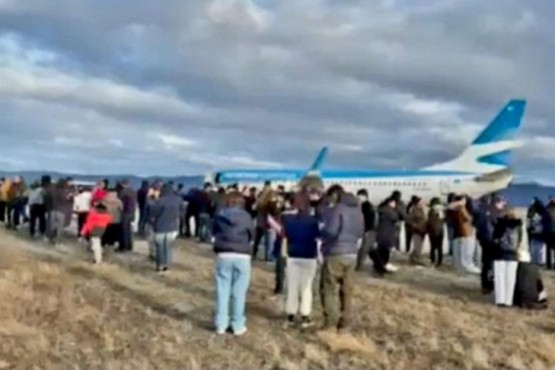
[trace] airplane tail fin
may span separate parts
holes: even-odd
[[[327,156],[328,151],[328,147],[323,147],[320,151],[315,159],[315,160],[309,169],[309,172],[319,172],[321,167],[322,167],[323,163]]]
[[[495,172],[509,168],[512,149],[519,147],[520,143],[514,139],[520,127],[525,110],[526,104],[526,100],[511,100],[505,106],[482,132],[477,137],[467,149],[458,157],[451,161],[439,164],[426,168],[428,170],[436,170],[455,171],[477,173],[483,174]]]

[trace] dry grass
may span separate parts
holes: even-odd
[[[479,292],[477,281],[457,277],[447,272],[405,269],[391,281],[379,281],[360,275],[356,293],[356,325],[351,333],[340,335],[331,332],[307,333],[281,329],[281,304],[271,296],[273,276],[266,268],[257,268],[253,277],[253,286],[249,299],[249,333],[243,338],[217,337],[210,332],[213,308],[212,263],[209,251],[184,243],[175,254],[176,268],[169,275],[157,276],[142,256],[127,257],[111,256],[107,265],[96,267],[86,262],[82,251],[75,247],[57,250],[27,242],[0,232],[0,368],[35,369],[168,369],[172,368],[195,369],[389,369],[480,369],[495,368],[518,369],[546,369],[555,367],[555,323],[553,311],[534,313],[494,308]]]

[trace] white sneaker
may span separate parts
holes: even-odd
[[[389,263],[385,266],[386,271],[390,272],[394,272],[398,271],[398,267],[395,266]]]
[[[247,329],[245,326],[245,328],[239,331],[235,332],[234,331],[234,336],[238,337],[241,336],[242,336],[247,333]]]

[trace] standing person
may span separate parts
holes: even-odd
[[[452,206],[452,212],[454,231],[454,259],[455,267],[460,271],[475,274],[480,274],[480,269],[475,265],[473,261],[476,244],[475,240],[473,236],[474,230],[472,225],[473,219],[467,208],[467,198],[464,196],[457,196]]]
[[[26,186],[24,180],[19,176],[15,176],[13,180],[12,185],[8,194],[8,204],[9,222],[8,227],[17,230],[24,216],[25,206],[25,200]]]
[[[541,266],[543,259],[544,245],[543,220],[543,216],[545,213],[545,209],[540,199],[534,197],[534,201],[528,211],[527,218],[527,228],[529,240],[529,246],[531,258],[531,263]]]
[[[214,222],[214,250],[217,256],[215,266],[216,298],[216,306],[215,325],[217,334],[225,334],[230,326],[233,332],[237,337],[247,332],[245,312],[246,298],[250,282],[252,249],[251,244],[253,237],[253,225],[251,217],[244,209],[244,198],[238,191],[227,194],[225,207],[220,214],[216,215]]]
[[[109,184],[107,179],[103,179],[105,180],[100,181],[95,188],[92,193],[92,198],[91,202],[93,206],[97,203],[102,201],[105,199],[109,192],[108,185]]]
[[[379,213],[378,220],[376,242],[377,240],[377,247],[372,254],[372,258],[375,272],[381,276],[388,272],[394,272],[398,269],[389,263],[391,250],[395,246],[397,234],[397,227],[399,220],[399,215],[395,198],[391,197],[383,202],[378,211]]]
[[[481,287],[484,294],[490,294],[494,289],[494,273],[493,269],[494,261],[497,255],[498,250],[494,240],[494,231],[500,217],[502,217],[505,210],[506,202],[500,197],[495,196],[490,199],[484,198],[476,211],[474,216],[476,228],[476,235],[482,249]]]
[[[408,255],[410,253],[411,249],[412,238],[413,232],[412,224],[407,221],[406,223],[405,221],[405,251]],[[413,195],[409,203],[406,208],[406,212],[407,216],[411,213],[413,207],[419,202],[420,198],[414,195]]]
[[[512,306],[517,275],[518,262],[521,242],[523,237],[523,224],[514,209],[509,209],[506,216],[499,218],[495,226],[494,235],[494,242],[497,248],[497,255],[494,262],[495,300],[496,304],[502,306]]]
[[[38,182],[32,184],[29,193],[28,198],[28,202],[30,210],[30,219],[29,230],[31,238],[34,238],[36,234],[36,227],[38,222],[39,229],[39,233],[44,236],[46,232],[46,212],[44,194],[45,190],[42,188]]]
[[[443,206],[439,198],[436,197],[431,200],[427,223],[427,230],[430,242],[430,259],[433,266],[438,267],[442,265],[443,259],[443,244],[444,238],[445,218]]]
[[[7,188],[6,188],[8,184],[7,180],[3,177],[0,180],[0,223],[5,223],[6,219],[7,203]]]
[[[85,190],[84,186],[79,186],[77,190],[77,194],[74,198],[73,206],[73,210],[77,216],[78,228],[77,226],[79,240],[82,240],[83,236],[81,232],[84,226],[91,208],[92,198],[92,192]]]
[[[391,197],[396,203],[396,210],[398,214],[398,221],[396,229],[396,239],[394,247],[397,251],[401,251],[401,241],[400,237],[401,233],[401,229],[406,218],[407,214],[407,209],[406,205],[402,199],[402,193],[396,189],[392,194]]]
[[[171,262],[171,248],[173,243],[177,237],[179,230],[179,222],[180,218],[183,213],[183,203],[181,197],[175,193],[171,185],[165,184],[162,188],[159,199],[155,201],[148,213],[150,218],[154,234],[154,240],[156,252],[156,270],[160,272],[167,271]]]
[[[198,207],[199,217],[198,230],[199,241],[205,243],[210,241],[211,237],[211,219],[213,212],[215,200],[215,194],[213,191],[211,183],[206,182],[204,186],[203,190],[199,192],[198,197]]]
[[[255,236],[253,248],[253,259],[257,258],[259,250],[259,246],[262,240],[270,238],[270,234],[268,231],[268,213],[270,204],[274,198],[274,193],[270,186],[265,186],[263,191],[260,194],[255,204],[255,209],[257,213],[256,222]],[[267,239],[264,243],[268,244]]]
[[[351,317],[353,286],[353,275],[356,263],[358,240],[363,237],[364,227],[364,219],[360,211],[358,199],[352,194],[344,192],[342,188],[337,187],[337,202],[325,218],[321,232],[323,241],[322,248],[324,259],[321,280],[321,291],[325,321],[324,328],[330,328],[335,327],[339,330],[347,329],[350,325]],[[339,321],[337,319],[336,303],[338,291],[341,311]]]
[[[297,313],[301,314],[301,328],[308,328],[312,323],[310,316],[312,312],[313,282],[317,269],[319,227],[317,218],[311,214],[310,203],[307,194],[299,193],[295,196],[292,210],[282,216],[285,238],[284,242],[287,247],[287,270],[286,275],[287,283],[286,312],[288,325],[294,325]]]
[[[121,249],[120,239],[121,231],[121,222],[123,207],[121,200],[119,199],[116,191],[112,190],[113,191],[109,191],[102,201],[111,217],[111,223],[107,227],[102,237],[102,246],[110,245],[111,246],[115,245],[117,241]],[[115,250],[119,251],[120,249]]]
[[[410,253],[410,261],[414,264],[421,265],[424,263],[421,259],[424,241],[427,233],[427,218],[422,199],[415,196],[412,200],[412,205],[408,214],[406,223],[411,230],[411,241],[413,245],[412,251]],[[410,252],[410,244],[406,249]]]
[[[550,196],[549,202],[545,208],[543,218],[543,226],[544,238],[546,245],[546,265],[547,269],[555,269],[555,262],[554,258],[555,252],[555,196]]]
[[[366,259],[375,248],[376,238],[376,211],[374,206],[368,199],[368,192],[364,189],[362,189],[357,192],[357,196],[359,199],[361,210],[364,220],[364,234],[361,247],[358,252],[356,270],[359,271],[363,268]]]
[[[68,206],[68,202],[71,210],[72,205],[72,200],[68,199],[67,188],[67,183],[65,179],[61,179],[54,185],[49,187],[45,194],[46,200],[45,202],[48,214],[48,224],[47,237],[50,244],[55,246],[59,242],[66,224],[66,219]]]
[[[151,222],[151,216],[152,210],[160,196],[160,189],[153,187],[149,189],[149,191],[145,207],[145,217],[147,221],[145,225],[145,237],[147,241],[149,249],[149,257],[152,261],[156,261],[156,253],[155,236]],[[182,198],[180,196],[181,203],[184,207]],[[180,223],[183,218],[183,214],[181,214]],[[180,226],[181,229],[181,223]]]
[[[121,189],[119,196],[122,203],[121,227],[120,246],[119,248],[121,252],[131,252],[133,249],[133,223],[135,219],[137,208],[137,204],[136,193],[127,179],[124,179],[121,183]]]
[[[99,265],[102,261],[102,243],[101,239],[105,232],[108,225],[112,222],[112,218],[108,212],[106,207],[102,202],[98,202],[93,209],[88,212],[87,215],[86,221],[79,233],[85,238],[90,240],[91,246],[93,253],[94,263]]]
[[[140,188],[137,192],[137,205],[139,209],[139,220],[138,231],[139,235],[145,235],[145,226],[147,222],[145,215],[149,190],[149,183],[147,180],[143,180]]]

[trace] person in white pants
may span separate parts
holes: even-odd
[[[306,328],[312,325],[310,317],[312,311],[313,291],[313,283],[317,269],[319,227],[317,218],[310,213],[310,200],[304,193],[297,193],[293,202],[293,211],[289,212],[282,217],[285,239],[283,251],[288,257],[287,261],[286,282],[287,286],[286,303],[287,325],[294,325],[296,317],[300,312],[301,318],[301,327]]]
[[[510,209],[505,217],[499,218],[496,224],[493,237],[498,250],[498,255],[494,262],[494,278],[495,300],[496,305],[501,306],[513,306],[514,293],[517,277],[518,262],[520,253],[523,235],[523,222],[519,218],[514,209]]]

